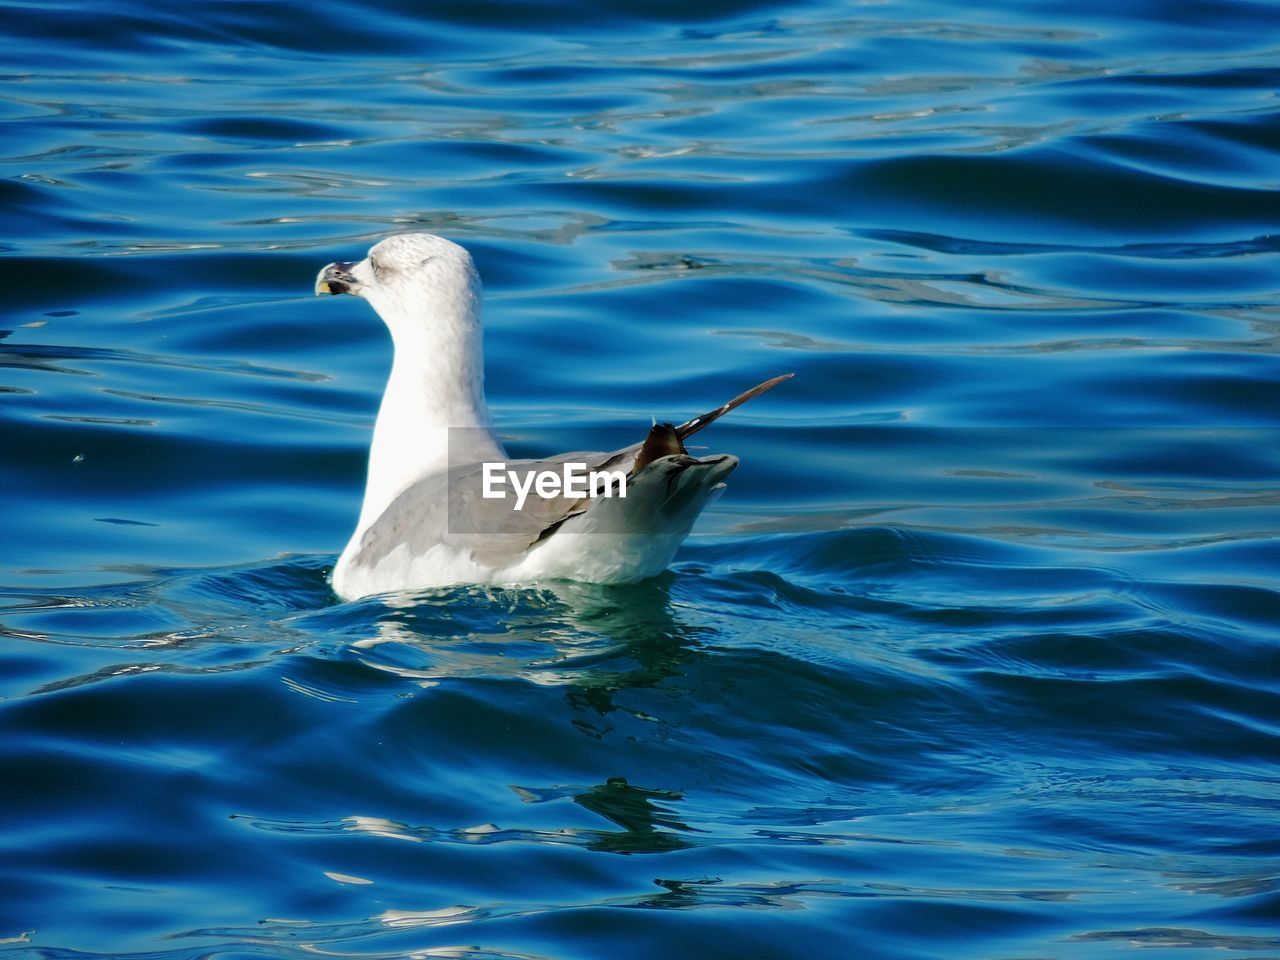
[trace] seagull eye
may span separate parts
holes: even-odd
[[[369,259],[370,266],[376,278],[382,277],[383,269],[382,265],[371,256]]]
[[[425,256],[420,262],[420,266],[424,266],[428,263],[432,261],[436,257],[430,256]]]

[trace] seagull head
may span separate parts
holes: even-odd
[[[428,315],[449,315],[472,314],[478,309],[480,284],[472,259],[464,248],[441,237],[424,233],[411,233],[389,237],[374,245],[365,259],[357,262],[335,262],[324,267],[318,274],[315,284],[315,294],[349,294],[365,298],[393,331],[403,320],[419,321]]]

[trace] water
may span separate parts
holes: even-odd
[[[1255,2],[786,5],[758,2],[360,4],[353,3],[0,3],[4,309],[0,347],[0,953],[19,958],[527,958],[1280,956],[1280,605],[1278,601],[1280,257],[1280,9]],[[618,447],[657,417],[685,418],[779,372],[798,376],[704,434],[744,462],[666,576],[628,588],[471,589],[341,604],[325,579],[358,511],[365,445],[390,354],[384,332],[361,301],[309,296],[316,269],[409,228],[441,232],[472,249],[488,286],[489,391],[502,432],[519,453],[547,454],[583,436]]]

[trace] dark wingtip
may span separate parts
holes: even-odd
[[[632,470],[633,474],[637,473],[650,463],[665,456],[687,453],[676,427],[670,423],[662,423],[653,426],[637,454]]]
[[[682,440],[702,429],[733,409],[795,376],[793,371],[767,380],[742,393],[719,408],[694,418],[676,428],[677,435]]]

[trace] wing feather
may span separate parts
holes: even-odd
[[[541,497],[531,493],[517,512],[511,499],[491,499],[483,496],[483,465],[477,462],[421,478],[401,492],[363,535],[355,563],[373,565],[393,551],[405,547],[411,555],[421,555],[441,542],[469,550],[476,562],[497,569],[517,563],[534,545],[550,536],[568,520],[588,511],[592,498],[567,496]],[[742,404],[795,375],[788,373],[758,384],[719,407],[676,426],[667,423],[654,426],[646,440],[612,452],[573,452],[543,459],[508,462],[507,468],[518,472],[551,470],[559,474],[566,463],[583,464],[587,471],[620,471],[632,478],[648,470],[678,471],[709,462],[719,464],[723,458],[697,459],[689,456],[682,441]]]

